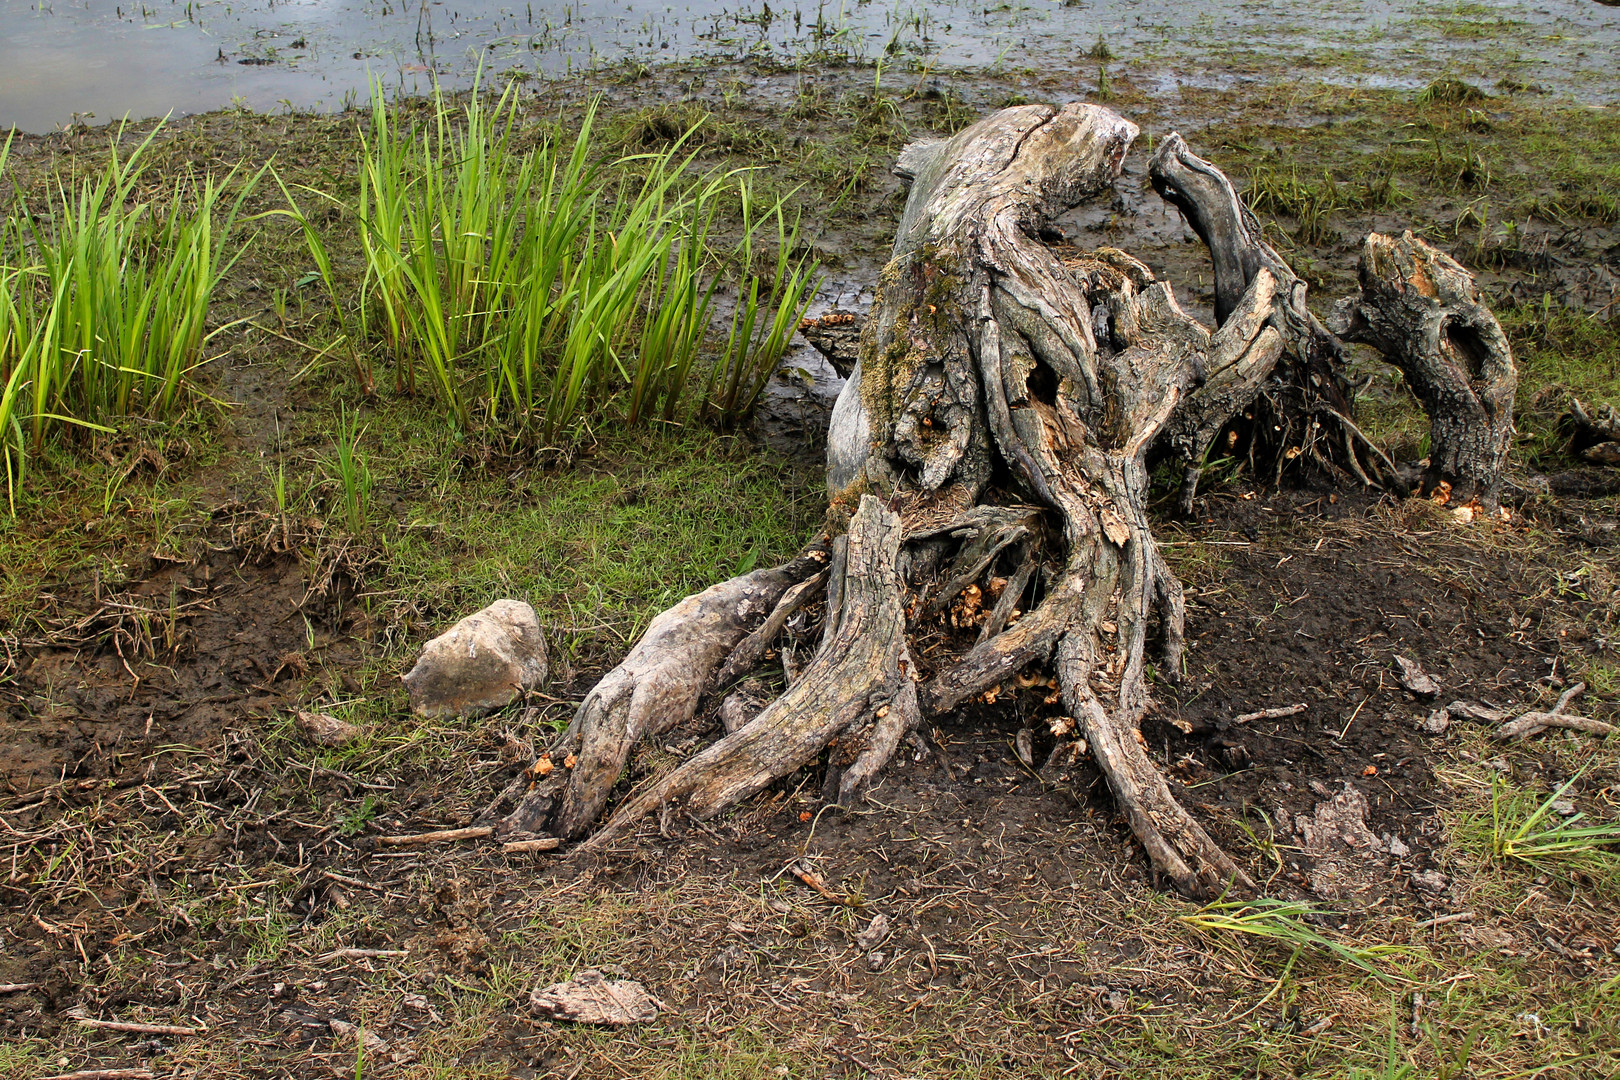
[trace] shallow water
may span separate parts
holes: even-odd
[[[591,0],[568,3],[476,0],[0,0],[0,126],[40,133],[85,118],[95,122],[212,110],[238,103],[257,110],[339,107],[365,97],[371,78],[406,92],[468,84],[478,70],[539,76],[672,59],[752,57],[780,65],[811,59],[889,60],[894,65],[1078,73],[1094,79],[1099,63],[1088,51],[1104,40],[1114,67],[1166,84],[1286,76],[1372,86],[1418,86],[1447,71],[1492,83],[1505,76],[1600,105],[1620,99],[1620,10],[1588,0],[1433,2],[1422,0],[1336,0],[1310,7],[1265,0],[1215,5],[1170,0],[867,2],[770,4],[768,0],[637,3]]]

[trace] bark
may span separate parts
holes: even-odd
[[[1204,897],[1253,883],[1182,805],[1148,754],[1139,726],[1150,705],[1148,642],[1155,620],[1162,626],[1159,676],[1180,677],[1184,613],[1181,588],[1157,548],[1147,518],[1149,448],[1167,444],[1188,462],[1187,501],[1210,439],[1270,385],[1291,384],[1307,404],[1348,420],[1337,339],[1307,310],[1303,283],[1267,244],[1226,178],[1172,135],[1151,163],[1154,184],[1186,214],[1215,257],[1219,324],[1213,331],[1179,309],[1172,288],[1126,252],[1049,245],[1050,219],[1110,187],[1138,129],[1098,105],[1007,108],[946,140],[906,147],[896,171],[913,183],[850,377],[835,407],[829,437],[827,534],[837,539],[785,566],[721,584],[661,615],[629,656],[586,699],[553,754],[577,748],[578,766],[532,782],[509,826],[581,837],[604,809],[638,739],[695,718],[702,698],[726,697],[702,715],[724,724],[726,735],[679,765],[644,780],[578,851],[619,840],[650,814],[711,818],[783,777],[824,762],[823,797],[842,803],[858,798],[922,721],[1011,680],[1027,686],[1049,673],[1151,865],[1182,893]],[[756,670],[778,643],[788,686],[771,701]],[[819,639],[803,667],[792,657],[810,641],[822,603]],[[916,633],[929,635],[926,667],[907,642]]]
[[[1342,304],[1337,320],[1343,337],[1373,345],[1401,370],[1431,421],[1429,462],[1420,480],[1419,493],[1445,501],[1494,509],[1499,498],[1503,467],[1513,432],[1513,409],[1517,376],[1508,341],[1467,269],[1407,231],[1398,240],[1372,232],[1365,240],[1359,264],[1360,297]]]

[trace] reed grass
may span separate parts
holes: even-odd
[[[99,176],[56,183],[53,194],[32,202],[18,189],[0,220],[0,443],[10,510],[30,458],[74,433],[112,433],[125,418],[171,419],[203,396],[194,379],[210,340],[226,327],[208,328],[210,305],[216,286],[245,248],[232,242],[243,204],[259,177],[235,185],[234,199],[226,198],[238,170],[220,179],[179,180],[148,202],[140,197],[147,150],[162,129],[160,124],[127,154],[120,151],[124,128],[115,133],[108,163]],[[10,142],[0,154],[0,175],[4,175]]]
[[[370,128],[358,155],[359,195],[343,209],[359,228],[364,269],[355,318],[349,321],[325,241],[284,186],[288,215],[298,221],[334,308],[350,334],[393,366],[398,390],[430,394],[453,430],[479,427],[544,445],[567,442],[601,421],[682,425],[701,413],[728,427],[754,406],[814,290],[814,265],[792,257],[798,229],[789,229],[781,199],[760,213],[746,172],[697,170],[692,138],[702,120],[660,148],[601,164],[594,149],[598,103],[593,101],[571,138],[560,120],[537,133],[523,131],[511,87],[497,99],[473,92],[459,108],[437,93],[425,117],[412,125],[374,89]],[[744,267],[737,310],[723,348],[714,349],[716,297],[727,265]],[[750,276],[762,224],[776,223],[776,264],[768,277]],[[741,239],[719,242],[717,222],[741,216]],[[371,390],[370,352],[355,364],[363,389]]]

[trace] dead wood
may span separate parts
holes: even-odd
[[[1253,882],[1183,805],[1150,756],[1138,729],[1150,706],[1148,643],[1154,625],[1162,626],[1159,677],[1179,678],[1185,616],[1182,588],[1161,554],[1147,520],[1149,450],[1162,446],[1181,456],[1186,472],[1182,505],[1190,507],[1200,466],[1216,434],[1271,399],[1280,438],[1344,477],[1395,485],[1394,467],[1352,423],[1340,343],[1307,308],[1305,285],[1270,245],[1223,173],[1171,135],[1150,163],[1152,181],[1206,241],[1215,264],[1217,326],[1211,330],[1181,310],[1171,287],[1125,251],[1050,245],[1054,217],[1111,187],[1138,129],[1099,105],[1008,108],[945,140],[907,146],[895,169],[912,187],[829,430],[827,535],[835,538],[786,565],[721,583],[660,615],[624,661],[592,690],[552,753],[578,754],[575,767],[521,775],[502,799],[520,803],[502,826],[580,838],[595,824],[638,741],[692,719],[707,691],[731,691],[705,716],[724,725],[724,736],[675,767],[643,779],[578,851],[601,849],[653,814],[706,820],[790,773],[822,762],[824,798],[841,803],[858,797],[923,721],[1004,683],[1056,685],[1069,714],[1061,753],[1072,766],[1088,749],[1153,867],[1183,893],[1204,897]],[[759,667],[774,645],[780,646],[787,688],[771,701]],[[826,603],[813,654],[806,612]],[[1244,714],[1239,721],[1294,715],[1303,705]],[[928,662],[920,664],[907,639],[928,632]],[[1417,309],[1387,309],[1381,319],[1418,318]]]
[[[1477,505],[1493,511],[1499,498],[1503,467],[1513,431],[1513,409],[1517,378],[1509,342],[1467,269],[1407,231],[1398,240],[1373,232],[1365,238],[1359,265],[1360,297],[1342,304],[1335,317],[1336,327],[1345,338],[1373,345],[1401,370],[1431,421],[1429,460],[1418,493],[1462,506]]]
[[[1498,740],[1518,739],[1523,740],[1551,728],[1558,728],[1582,731],[1593,734],[1606,736],[1612,734],[1616,729],[1613,724],[1564,712],[1571,700],[1586,690],[1585,682],[1578,682],[1563,692],[1551,710],[1542,711],[1529,711],[1500,726],[1494,734]]]
[[[640,983],[632,980],[607,980],[598,970],[581,971],[574,980],[537,989],[531,995],[531,1006],[536,1013],[550,1019],[604,1026],[622,1026],[656,1019],[662,1003],[650,995]]]

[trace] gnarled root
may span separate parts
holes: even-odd
[[[864,497],[834,555],[832,590],[838,601],[829,611],[827,632],[812,661],[788,690],[749,723],[631,795],[581,850],[596,848],[623,835],[650,812],[667,805],[702,820],[715,815],[814,759],[836,737],[841,741],[837,750],[848,761],[837,794],[845,799],[880,770],[918,717],[912,667],[905,645],[905,617],[896,565],[902,537],[901,519],[871,495]]]
[[[790,588],[821,572],[827,561],[827,548],[817,545],[783,566],[753,571],[690,596],[658,616],[625,660],[599,682],[581,704],[570,729],[578,739],[577,762],[568,779],[552,829],[557,836],[574,837],[586,832],[597,820],[636,743],[645,735],[664,732],[692,717],[715,669],[760,619],[767,616]],[[550,808],[540,805],[546,794],[527,800],[522,815],[509,817],[506,828],[534,832]]]

